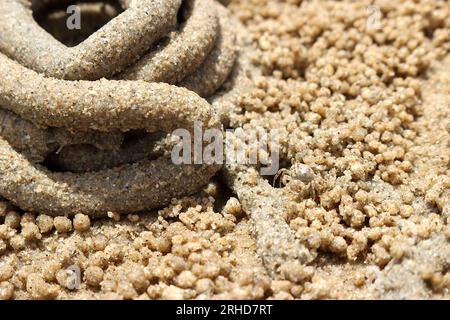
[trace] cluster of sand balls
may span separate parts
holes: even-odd
[[[278,129],[281,134],[281,164],[289,169],[295,163],[307,164],[315,174],[314,184],[310,186],[294,179],[280,190],[288,200],[283,216],[296,239],[317,257],[308,265],[288,265],[277,278],[269,276],[256,252],[256,242],[251,236],[253,228],[237,198],[225,198],[222,183],[212,182],[200,194],[174,201],[156,214],[122,215],[111,214],[108,219],[94,221],[82,214],[71,218],[23,213],[5,202],[0,202],[0,298],[48,298],[186,299],[228,298],[235,299],[292,298],[403,297],[402,286],[410,291],[404,295],[424,292],[423,297],[448,297],[450,278],[448,270],[450,195],[448,143],[425,139],[427,135],[448,137],[448,130],[438,124],[449,115],[433,106],[423,85],[434,61],[448,54],[450,47],[450,9],[446,1],[350,1],[251,0],[231,2],[229,8],[245,23],[257,46],[253,61],[263,72],[263,76],[256,80],[254,91],[240,96],[238,108],[230,116],[230,127]],[[367,28],[368,6],[374,4],[382,11],[381,28],[375,31]],[[67,288],[68,268],[74,265],[81,269],[81,288],[77,290]],[[442,79],[450,87],[450,79],[445,74]]]
[[[432,181],[421,181],[416,169],[421,155],[415,142],[421,130],[416,121],[423,113],[422,73],[430,68],[432,61],[448,54],[450,42],[450,7],[443,1],[395,2],[375,1],[381,13],[381,29],[373,30],[367,26],[369,0],[355,3],[327,1],[301,3],[301,15],[295,8],[301,1],[254,1],[236,5],[236,12],[252,31],[259,48],[254,61],[260,65],[266,76],[256,82],[256,89],[241,98],[242,113],[234,117],[233,126],[250,128],[260,126],[279,130],[283,133],[284,157],[288,169],[292,163],[305,163],[316,173],[315,191],[317,195],[315,199],[301,181],[293,181],[285,189],[293,199],[285,215],[297,237],[310,249],[334,254],[348,261],[363,261],[383,267],[393,260],[399,261],[408,255],[417,242],[448,229],[446,218],[449,206],[448,148],[434,164],[436,173]],[[441,285],[448,286],[448,280],[442,280]]]
[[[214,293],[219,297],[247,298],[263,298],[271,284],[256,256],[243,251],[242,243],[252,246],[252,240],[248,234],[235,231],[237,210],[230,203],[222,215],[214,211],[212,197],[204,195],[198,198],[186,198],[161,211],[157,220],[147,216],[142,218],[131,216],[121,220],[100,221],[92,227],[88,216],[78,215],[71,219],[64,217],[35,216],[31,214],[20,215],[3,202],[1,215],[4,222],[0,229],[1,243],[17,254],[3,256],[0,265],[1,299],[7,299],[13,297],[19,298],[28,296],[37,299],[61,298],[71,294],[85,298],[96,292],[100,292],[100,297],[117,299],[152,298],[178,299],[200,297],[209,297]],[[75,264],[82,270],[82,292],[69,291],[66,269]],[[29,251],[37,258],[24,264],[21,254]],[[52,253],[48,260],[44,251],[39,252],[39,243],[45,244]],[[258,283],[248,280],[253,274],[260,279]],[[217,185],[211,184],[208,189],[216,189]],[[172,219],[180,219],[175,224]]]
[[[59,215],[80,213],[101,216],[109,212],[129,213],[152,209],[165,205],[173,198],[196,192],[217,172],[221,166],[208,164],[176,166],[168,154],[158,157],[153,148],[161,138],[160,134],[170,135],[174,130],[183,128],[193,133],[195,123],[207,128],[222,129],[216,110],[204,99],[213,95],[226,81],[234,68],[236,59],[236,32],[229,12],[214,0],[121,1],[124,11],[76,46],[68,47],[58,41],[35,21],[32,14],[44,10],[37,2],[29,3],[13,0],[0,3],[0,26],[3,35],[0,41],[0,72],[5,75],[0,84],[0,120],[1,126],[0,149],[0,194],[24,210]],[[102,6],[85,9],[102,14]],[[190,184],[183,184],[189,178]]]

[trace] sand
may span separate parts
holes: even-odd
[[[221,104],[220,120],[227,128],[276,129],[280,132],[281,164],[289,178],[272,188],[272,177],[261,178],[256,168],[225,166],[196,194],[175,199],[163,208],[142,213],[110,212],[106,217],[98,218],[78,212],[53,216],[47,212],[27,213],[5,200],[0,200],[0,299],[402,299],[448,299],[450,286],[450,217],[450,5],[445,0],[397,1],[371,1],[231,0],[228,7],[247,29],[252,43],[249,55],[255,72],[247,82],[240,78],[230,85],[238,97],[231,105],[212,101],[212,106]],[[296,176],[294,170],[298,165],[307,166],[314,174],[313,180]],[[373,18],[379,18],[379,25],[373,26]]]

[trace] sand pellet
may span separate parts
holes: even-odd
[[[88,231],[91,225],[90,219],[89,216],[82,214],[78,214],[74,216],[73,223],[74,228],[76,231],[83,232]]]

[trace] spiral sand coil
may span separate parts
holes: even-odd
[[[211,0],[183,1],[146,1],[122,2],[124,11],[75,47],[65,47],[37,24],[32,15],[32,8],[21,1],[1,1],[0,69],[3,76],[0,91],[2,146],[0,194],[25,210],[45,212],[49,214],[76,214],[103,215],[109,212],[128,213],[151,209],[168,203],[172,198],[194,192],[208,181],[220,167],[216,165],[174,166],[166,154],[151,162],[152,146],[157,139],[149,134],[157,132],[168,134],[178,128],[193,129],[194,122],[201,122],[205,129],[221,127],[215,111],[199,94],[206,98],[220,88],[232,71],[236,57],[235,36],[229,21],[229,13],[219,4]],[[42,166],[48,158],[59,166],[61,172],[53,172]],[[129,150],[144,146],[148,149],[139,156]],[[97,163],[83,168],[79,164],[85,156],[91,159],[83,163]],[[147,131],[130,138],[125,138],[135,131]],[[191,180],[190,186],[185,187],[183,181]]]

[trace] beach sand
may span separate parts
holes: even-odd
[[[445,0],[392,1],[262,0],[231,0],[228,8],[247,28],[255,46],[251,61],[262,74],[253,80],[254,89],[241,95],[229,118],[229,128],[279,130],[281,165],[288,170],[295,163],[306,164],[314,173],[314,185],[309,185],[294,177],[277,187],[276,193],[284,203],[281,214],[293,239],[308,252],[311,261],[282,264],[269,268],[262,256],[270,257],[272,253],[258,247],[257,239],[271,240],[270,227],[263,229],[264,221],[256,221],[244,211],[245,206],[225,183],[221,174],[215,176],[198,194],[174,200],[166,208],[139,214],[110,214],[107,218],[95,219],[81,213],[72,218],[27,213],[0,199],[0,299],[356,299],[450,299],[450,4]],[[268,230],[267,234],[255,236],[255,231]]]

